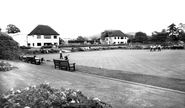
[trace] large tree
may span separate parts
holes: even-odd
[[[158,32],[156,31],[152,33],[151,41],[154,43],[159,44],[165,43],[167,41],[168,37],[168,32],[164,29],[160,32]]]
[[[147,42],[148,38],[146,33],[141,32],[137,32],[135,35],[135,42],[143,43]]]
[[[133,43],[135,40],[134,35],[127,34],[128,38],[127,43]]]
[[[87,38],[80,36],[78,36],[76,40],[80,41],[84,41],[88,39]]]
[[[179,40],[185,42],[185,34],[184,30],[181,30],[180,34],[179,32]]]
[[[168,29],[169,35],[169,36],[173,36],[178,34],[178,29],[174,23],[173,22],[170,26],[169,24],[167,31]]]
[[[167,29],[169,34],[169,40],[170,38],[171,42],[176,43],[178,42],[180,38],[179,38],[181,30],[179,27],[175,27],[177,26],[173,23],[167,27],[169,28]]]
[[[20,29],[14,25],[12,24],[7,25],[7,29],[6,27],[7,33],[16,33],[20,32]]]

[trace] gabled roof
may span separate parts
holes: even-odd
[[[121,30],[113,30],[115,31],[110,31],[112,32],[108,33],[108,37],[119,37],[117,36],[122,37],[127,37],[126,33],[125,35]]]
[[[29,33],[28,36],[31,35],[59,35],[56,31],[49,26],[45,25],[39,25]]]

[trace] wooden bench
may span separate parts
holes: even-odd
[[[53,59],[54,63],[54,67],[56,67],[54,68],[59,67],[60,69],[65,68],[67,70],[71,71],[71,69],[72,67],[74,72],[75,70],[75,63],[70,63],[68,62],[70,61],[61,59],[59,60]]]
[[[53,59],[55,70],[57,67],[60,68],[60,61],[55,59]]]
[[[42,62],[43,64],[44,59],[42,57],[41,59],[36,57],[37,56],[20,56],[19,60],[20,59],[22,61],[29,63],[35,64],[39,64],[39,66]]]
[[[31,64],[35,63],[35,61],[34,57],[28,56],[30,57],[26,57],[26,62],[29,63],[33,63]]]

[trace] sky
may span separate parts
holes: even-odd
[[[0,0],[0,28],[5,31],[7,24],[14,24],[21,30],[21,34],[29,34],[36,26],[40,24],[47,25],[51,27],[60,34],[61,38],[77,38],[78,36],[89,37],[99,34],[105,30],[120,30],[124,33],[137,32],[141,31],[149,35],[154,31],[160,31],[167,28],[170,24],[174,23],[177,25],[180,23],[185,23],[185,13],[184,0]]]

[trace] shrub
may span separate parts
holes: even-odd
[[[42,46],[41,49],[48,48],[52,48],[54,46],[52,45],[48,45],[46,46]]]
[[[27,46],[29,47],[25,46],[20,46],[21,49],[31,49],[31,47]]]
[[[18,68],[13,66],[12,65],[5,61],[0,61],[0,71],[7,71],[11,70],[15,68]]]
[[[89,98],[85,96],[79,91],[77,89],[77,91],[70,89],[67,90],[63,88],[59,89],[55,89],[50,87],[49,84],[45,83],[43,84],[38,85],[40,86],[34,86],[28,87],[24,89],[19,89],[15,91],[12,90],[4,94],[0,97],[0,107],[5,108],[26,108],[24,107],[31,108],[112,108],[112,106],[103,102],[97,98]]]
[[[19,44],[14,40],[12,40],[14,39],[5,33],[0,32],[0,59],[3,59],[10,60],[18,58],[20,53]]]

